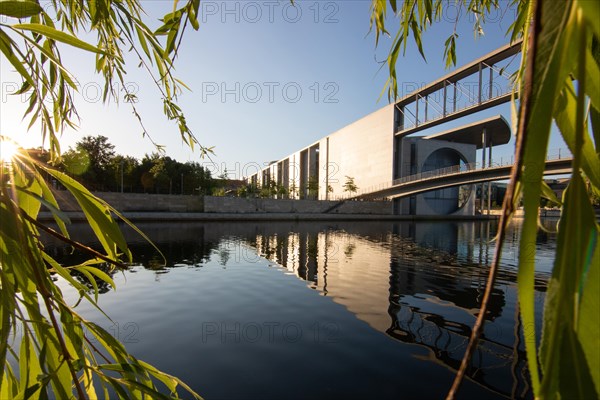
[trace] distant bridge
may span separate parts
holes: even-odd
[[[366,189],[360,194],[345,200],[362,199],[393,198],[406,197],[430,191],[463,185],[510,179],[512,164],[479,168],[480,163],[473,163],[454,166],[420,173],[404,177],[393,181],[388,184],[384,184]],[[544,175],[571,174],[572,157],[549,160],[546,160],[544,167]]]

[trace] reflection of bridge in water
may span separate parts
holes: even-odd
[[[288,232],[264,231],[258,232],[252,244],[263,255],[309,283],[310,287],[342,305],[373,328],[401,342],[423,346],[430,350],[430,360],[453,370],[458,368],[471,332],[471,326],[477,314],[487,275],[487,261],[491,250],[490,243],[491,235],[488,223],[476,224],[410,224],[394,224],[394,234],[373,230],[373,235],[353,234],[351,228]],[[520,397],[528,390],[524,354],[519,337],[513,328],[519,321],[516,317],[515,272],[504,268],[499,275],[499,284],[492,294],[485,330],[468,372],[468,379],[502,396]],[[513,381],[513,387],[507,386],[507,381]],[[433,239],[437,247],[430,247]]]

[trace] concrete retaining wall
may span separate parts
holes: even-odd
[[[349,214],[388,215],[392,214],[392,202],[348,201],[344,202],[332,201],[271,199],[258,199],[227,197],[197,196],[127,193],[105,192],[95,192],[94,194],[107,202],[120,212],[138,212],[205,213],[251,214],[256,213],[297,214],[317,214],[322,213],[335,206],[330,214]],[[66,191],[61,190],[53,192],[61,209],[67,212],[81,211],[74,198]]]
[[[268,199],[223,197],[216,197],[206,196],[204,199],[204,211],[207,213],[302,213],[306,214],[323,213],[334,206],[340,203],[336,201],[298,200]],[[392,214],[392,207],[391,202],[346,201],[331,211],[332,214],[368,214],[387,215]]]
[[[152,194],[105,192],[94,192],[95,195],[104,200],[120,212],[203,212],[203,200],[201,196]],[[74,198],[66,191],[55,191],[54,194],[60,206],[63,211],[81,211]]]

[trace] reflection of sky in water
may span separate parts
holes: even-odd
[[[138,266],[114,275],[119,290],[102,294],[100,304],[118,324],[108,324],[87,304],[77,309],[119,337],[135,355],[183,378],[207,398],[326,398],[343,396],[350,398],[444,397],[464,350],[483,292],[494,247],[495,223],[480,222],[466,223],[359,222],[311,223],[278,222],[270,223],[141,224],[141,228],[158,244],[168,260],[166,269],[154,250],[127,231]],[[515,345],[515,288],[519,227],[513,224],[507,236],[503,261],[481,344],[475,354],[463,391],[465,397],[521,396],[526,392],[524,354],[519,339]],[[543,232],[537,240],[540,289],[551,266],[556,236]],[[50,251],[58,256],[68,250],[49,246]],[[544,292],[535,292],[540,312]],[[74,301],[76,293],[65,287],[66,295]],[[86,237],[81,227],[75,226],[76,236]]]

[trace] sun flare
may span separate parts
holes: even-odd
[[[15,142],[7,138],[0,137],[0,162],[8,162],[12,160],[18,151],[18,147]]]

